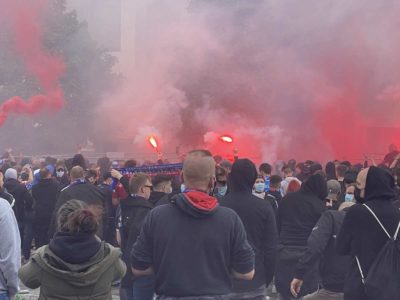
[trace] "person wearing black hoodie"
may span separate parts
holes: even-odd
[[[220,200],[220,205],[233,209],[240,217],[244,225],[248,238],[250,244],[256,253],[255,276],[252,281],[244,281],[234,280],[233,285],[233,294],[230,295],[230,299],[265,299],[266,293],[266,287],[271,283],[274,273],[276,254],[277,240],[278,240],[275,216],[270,202],[253,195],[252,192],[253,184],[257,177],[257,170],[254,164],[248,159],[239,159],[233,164],[229,179],[230,193]]]
[[[275,281],[276,287],[282,299],[291,299],[290,283],[294,277],[295,267],[298,261],[303,255],[307,249],[307,241],[315,225],[321,216],[325,209],[325,200],[327,196],[327,187],[325,179],[318,173],[309,177],[307,181],[303,183],[299,192],[289,193],[284,197],[278,210],[277,220],[280,237],[278,248],[278,255],[276,268]],[[304,277],[304,283],[300,292],[300,296],[314,292],[318,287],[317,266],[313,266],[310,270]]]
[[[294,278],[291,284],[292,295],[297,296],[303,283],[304,276],[311,267],[319,260],[320,289],[315,293],[305,296],[302,300],[343,300],[343,296],[345,277],[350,260],[350,256],[341,256],[336,253],[336,239],[342,225],[346,213],[354,203],[352,202],[345,202],[340,206],[338,210],[328,210],[324,212],[314,228],[308,240],[308,249],[297,264]]]
[[[83,168],[79,166],[76,166],[71,169],[70,175],[71,179],[71,184],[69,185],[60,192],[55,206],[55,213],[53,213],[52,219],[49,231],[50,239],[56,231],[56,213],[59,208],[68,201],[74,199],[80,200],[84,202],[89,205],[94,206],[98,209],[104,212],[106,208],[106,198],[104,192],[98,187],[87,182],[84,177],[84,172]],[[107,215],[103,213],[103,217],[100,221],[100,226],[98,226],[98,230],[97,234],[101,239],[105,239],[104,238],[105,225],[107,221],[105,217]]]
[[[49,243],[50,239],[48,235],[49,229],[57,198],[58,190],[58,184],[56,180],[52,176],[50,172],[47,168],[42,168],[39,173],[40,179],[38,183],[32,187],[32,196],[34,200],[34,210],[35,212],[33,224],[33,229],[36,249]]]
[[[132,266],[134,275],[141,276],[156,273],[156,292],[160,299],[177,299],[181,297],[192,300],[201,299],[227,299],[231,291],[231,276],[250,281],[254,275],[254,252],[247,241],[245,229],[238,215],[231,209],[219,206],[217,199],[209,195],[213,190],[215,182],[215,162],[208,150],[197,150],[189,153],[185,160],[183,168],[183,179],[187,190],[175,197],[172,203],[156,207],[148,214],[138,238],[131,252]]]
[[[344,300],[374,300],[366,295],[361,279],[361,275],[355,257],[358,257],[364,276],[366,277],[370,267],[380,251],[387,241],[388,237],[378,223],[369,210],[361,204],[367,205],[376,215],[390,235],[393,236],[395,232],[400,219],[400,211],[393,206],[392,201],[395,197],[394,180],[392,176],[386,171],[380,168],[375,167],[371,167],[361,171],[357,178],[357,183],[355,193],[355,197],[358,204],[353,206],[348,212],[345,218],[337,240],[337,250],[340,255],[351,255],[352,258],[345,284],[344,295]]]
[[[166,196],[172,193],[172,177],[168,175],[163,174],[159,174],[155,176],[154,176],[152,180],[153,189],[150,196],[149,201],[155,206],[166,204],[169,202],[169,198],[170,197]]]

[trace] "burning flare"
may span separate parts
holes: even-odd
[[[148,139],[149,144],[155,149],[157,150],[158,148],[158,144],[157,139],[153,136],[149,136]]]
[[[220,137],[220,140],[225,143],[233,143],[233,138],[231,136],[227,135],[224,135]]]

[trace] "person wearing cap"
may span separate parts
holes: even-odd
[[[308,240],[306,252],[299,260],[296,266],[294,278],[291,283],[291,291],[293,296],[297,297],[301,288],[305,274],[315,265],[315,262],[319,262],[319,274],[321,285],[319,290],[312,294],[306,296],[301,299],[306,300],[343,300],[344,286],[346,276],[347,268],[350,262],[350,256],[341,256],[336,253],[336,237],[339,233],[341,227],[346,214],[349,209],[354,203],[352,202],[341,203],[338,211],[330,210],[324,212],[314,228]],[[340,190],[340,185],[337,181],[334,185],[336,189],[338,183]]]
[[[20,232],[22,244],[23,255],[26,260],[30,258],[30,253],[33,236],[32,224],[34,215],[33,210],[33,199],[29,192],[24,184],[21,184],[18,180],[18,174],[16,170],[12,168],[6,170],[4,177],[5,179],[4,186],[9,194],[13,195],[15,202],[14,210]]]
[[[338,200],[341,193],[341,186],[339,182],[339,181],[333,179],[327,181],[327,185],[328,195],[326,201],[326,206],[329,208],[333,208],[337,207]]]

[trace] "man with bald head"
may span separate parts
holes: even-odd
[[[135,276],[143,276],[155,272],[156,278],[156,292],[160,299],[168,299],[186,297],[190,299],[196,299],[204,297],[208,299],[227,299],[231,289],[231,277],[244,280],[251,280],[254,275],[254,253],[247,241],[243,225],[237,214],[231,209],[219,206],[217,200],[209,194],[213,191],[215,180],[215,162],[210,152],[203,150],[197,150],[189,153],[184,162],[182,175],[186,190],[174,198],[172,203],[155,208],[148,214],[139,237],[132,250],[132,270]]]
[[[74,166],[70,171],[70,176],[71,184],[64,188],[59,194],[53,215],[53,219],[49,234],[51,239],[55,231],[56,224],[55,220],[56,218],[56,214],[59,208],[68,201],[74,199],[83,201],[89,205],[97,207],[105,212],[106,196],[105,192],[98,187],[89,183],[85,179],[85,173],[83,168],[79,166]],[[102,239],[105,228],[102,227],[105,226],[105,220],[101,220],[101,223],[98,230],[97,235]]]
[[[375,167],[371,167],[361,171],[358,176],[354,195],[358,205],[355,205],[350,208],[345,218],[337,240],[337,250],[340,255],[350,255],[353,257],[347,277],[345,281],[344,295],[344,299],[355,300],[364,300],[371,299],[365,294],[364,287],[361,280],[361,273],[355,257],[359,260],[360,266],[366,279],[369,269],[388,239],[388,237],[371,212],[375,214],[385,228],[388,233],[393,237],[400,220],[400,211],[393,206],[392,201],[395,197],[395,192],[394,179],[386,170]]]

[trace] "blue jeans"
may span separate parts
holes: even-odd
[[[135,279],[133,283],[133,299],[136,300],[152,300],[154,296],[155,290],[155,275],[148,275],[150,276],[146,276],[135,278]]]
[[[0,293],[0,300],[9,300],[8,293]]]

